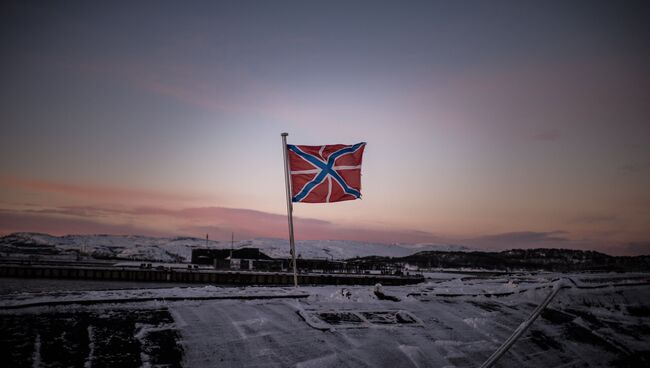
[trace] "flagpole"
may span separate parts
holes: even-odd
[[[287,147],[286,138],[289,134],[285,132],[281,133],[285,172],[286,193],[287,201],[288,222],[289,230],[289,238],[291,254],[292,258],[294,286],[298,287],[296,259],[295,245],[293,223],[292,213],[293,211],[291,191],[291,181]]]

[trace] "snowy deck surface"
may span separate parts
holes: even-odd
[[[371,287],[248,288],[194,287],[155,288],[119,290],[88,290],[88,284],[77,288],[73,281],[61,281],[46,291],[26,284],[33,292],[0,291],[0,351],[9,352],[9,366],[32,366],[36,363],[74,366],[295,367],[478,367],[535,308],[548,293],[554,280],[566,275],[572,279],[551,303],[549,307],[497,365],[503,367],[564,367],[647,366],[650,355],[650,290],[648,274],[583,274],[573,275],[543,274],[485,278],[468,277],[461,274],[431,274],[429,282],[418,285],[382,288],[386,295],[397,297],[399,301],[379,300]],[[28,307],[32,303],[65,302],[64,305]],[[16,279],[0,279],[7,286]],[[94,302],[89,305],[74,304],[84,300]],[[248,300],[236,299],[242,296],[255,297]],[[184,296],[199,300],[181,300]]]

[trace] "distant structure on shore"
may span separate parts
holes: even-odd
[[[270,257],[263,253],[257,248],[225,249],[199,249],[192,249],[191,261],[193,264],[212,265],[216,269],[223,270],[227,269],[238,270],[253,270],[282,271],[282,260],[277,260]]]

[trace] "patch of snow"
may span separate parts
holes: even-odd
[[[87,331],[89,342],[89,352],[84,363],[84,368],[91,368],[92,366],[92,360],[94,356],[95,350],[95,339],[93,327],[92,325],[88,325]]]
[[[40,334],[36,334],[36,336],[34,344],[34,351],[32,357],[33,367],[37,368],[42,366],[41,365],[41,339]]]
[[[222,366],[287,366],[332,368],[386,366],[429,367],[480,366],[520,325],[549,293],[548,286],[564,276],[577,281],[561,291],[548,307],[569,317],[566,321],[555,321],[542,315],[499,362],[501,366],[545,367],[566,365],[585,366],[609,365],[626,354],[616,349],[603,349],[602,342],[634,353],[647,351],[648,332],[637,326],[647,326],[650,316],[629,312],[635,308],[648,308],[650,289],[647,284],[632,285],[628,279],[643,280],[644,274],[580,274],[564,275],[555,273],[527,274],[510,275],[459,277],[414,285],[381,287],[387,294],[399,297],[400,302],[378,300],[373,294],[374,286],[308,286],[297,289],[290,287],[174,287],[162,289],[106,290],[13,294],[0,299],[2,305],[43,300],[105,300],[108,304],[88,306],[64,306],[1,310],[0,314],[49,313],[54,309],[68,313],[89,308],[108,314],[115,309],[167,308],[174,320],[173,325],[137,325],[136,337],[145,340],[146,334],[156,328],[175,328],[184,350],[183,365],[195,367]],[[291,294],[296,292],[306,293],[309,297],[297,299],[169,301],[166,297],[183,296]],[[156,296],[160,301],[137,303],[110,304],[110,299],[133,299]],[[518,291],[502,297],[487,297],[485,292],[508,291]],[[397,319],[409,321],[409,317],[420,323],[395,325]],[[571,328],[580,328],[587,336],[570,335]],[[456,296],[432,296],[443,290]],[[143,363],[151,362],[147,356],[142,356]],[[61,284],[75,281],[59,280]]]

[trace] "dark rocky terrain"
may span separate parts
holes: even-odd
[[[516,249],[499,252],[456,252],[428,251],[420,252],[404,257],[365,257],[348,260],[361,264],[365,263],[386,264],[407,264],[426,269],[437,268],[475,268],[504,271],[523,270],[541,270],[565,272],[570,271],[650,271],[650,256],[612,256],[594,251],[587,251],[564,249],[554,249],[540,248],[538,249]]]

